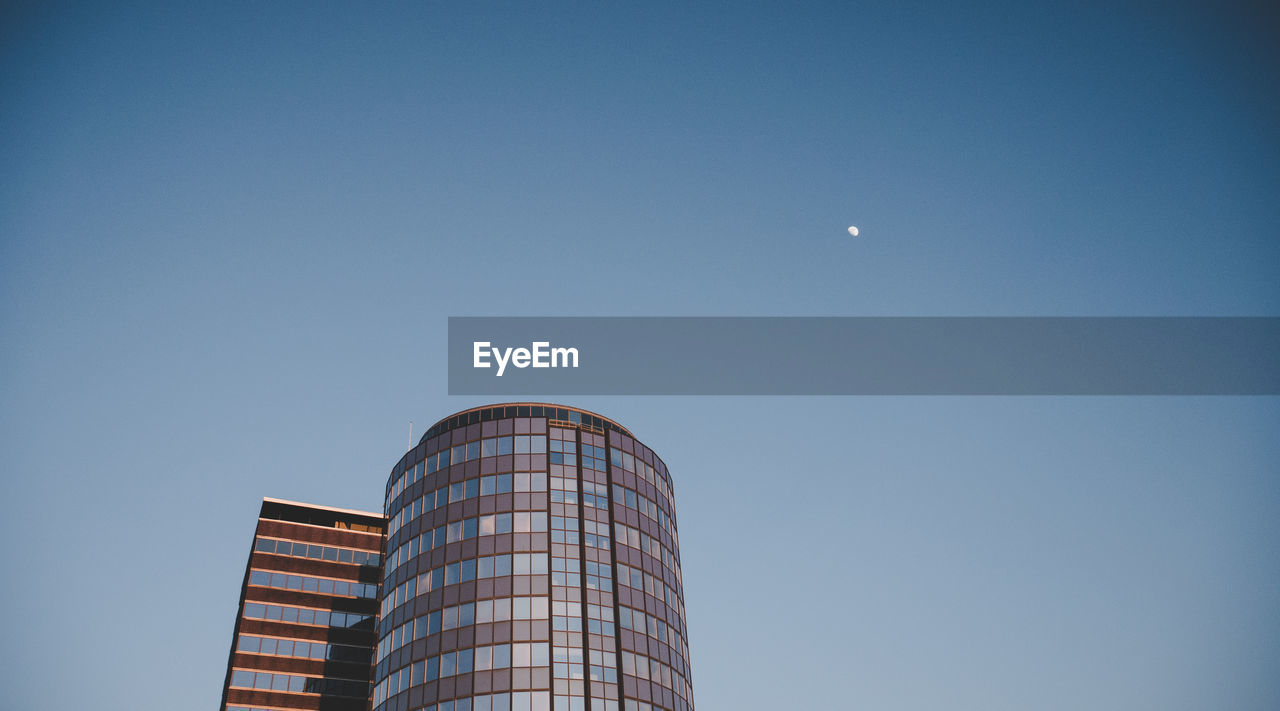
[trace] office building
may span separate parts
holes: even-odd
[[[370,691],[371,658],[376,639],[377,594],[385,519],[380,514],[315,506],[273,499],[263,499],[242,587],[221,707],[227,711],[281,711],[295,709],[311,711],[367,711]]]
[[[344,598],[342,610],[376,616],[376,623],[362,616],[323,629],[348,636],[350,648],[369,643],[373,653],[363,678],[372,682],[365,707],[373,711],[686,711],[694,708],[673,484],[663,460],[619,424],[588,411],[530,402],[472,408],[436,422],[392,470],[385,491],[385,518],[363,513],[291,504],[299,510],[358,516],[371,531],[385,523],[385,533],[377,536],[384,554],[376,574],[381,583],[372,608],[367,597]],[[355,691],[338,683],[358,677],[353,666],[321,665],[330,676],[295,671],[278,695],[249,697],[244,684],[276,684],[280,642],[268,665],[262,646],[255,652],[237,648],[227,680],[231,684],[226,709],[354,709],[354,697],[336,697],[338,691]],[[295,571],[281,567],[278,554],[256,548],[244,586],[254,615],[288,615],[276,595],[316,594],[276,575]],[[243,611],[237,630],[264,622]],[[270,620],[275,626],[301,627],[291,619]],[[284,587],[256,586],[254,580],[284,583]],[[258,540],[295,540],[261,533]],[[368,567],[354,579],[369,584]],[[294,697],[311,696],[310,707]],[[291,638],[323,641],[329,636]]]

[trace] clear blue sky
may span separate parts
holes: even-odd
[[[1280,103],[1275,11],[1218,3],[673,4],[329,3],[76,4],[17,2],[0,9],[0,470],[8,569],[0,594],[9,622],[1,639],[6,708],[153,711],[213,707],[220,691],[240,581],[260,496],[377,510],[386,474],[408,445],[408,420],[423,424],[478,402],[445,394],[445,317],[461,315],[1280,315]],[[570,401],[622,421],[667,460],[677,484],[697,704],[704,709],[853,708],[894,710],[1275,710],[1280,701],[1280,402],[1275,398],[1045,398],[592,398]]]

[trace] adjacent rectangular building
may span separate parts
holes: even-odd
[[[241,597],[220,709],[227,711],[367,711],[370,696],[372,656],[375,646],[381,552],[385,522],[380,514],[264,498],[241,591]]]

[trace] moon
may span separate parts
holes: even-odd
[[[859,231],[858,227],[854,226],[850,226],[848,229],[849,234],[854,237],[856,237],[859,235]]]

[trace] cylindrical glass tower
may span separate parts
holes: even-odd
[[[388,520],[375,673],[374,711],[682,711],[693,708],[678,537],[671,479],[662,460],[617,423],[581,409],[546,404],[516,403],[469,409],[437,422],[394,468],[387,484],[385,510]]]

